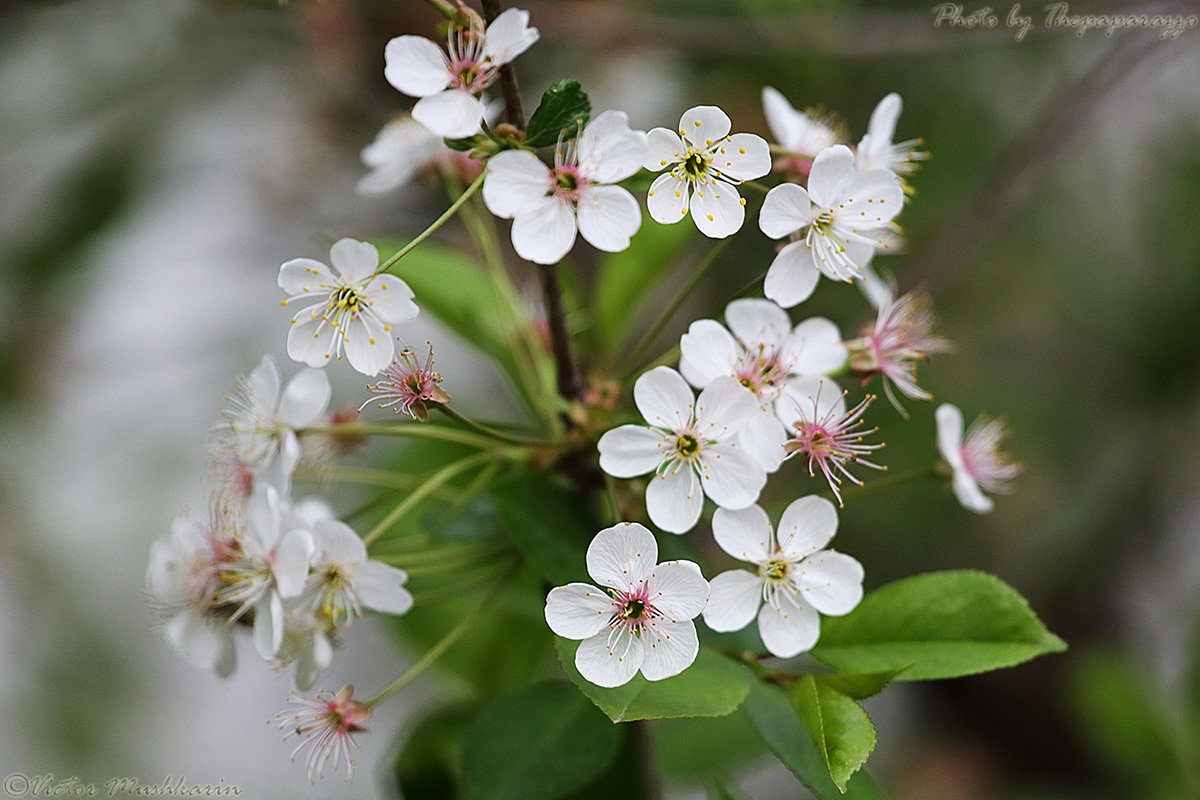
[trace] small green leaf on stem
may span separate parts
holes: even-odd
[[[526,146],[537,148],[555,144],[561,135],[569,139],[588,121],[591,111],[591,102],[578,81],[567,79],[559,82],[545,92],[538,107],[529,118],[525,134]]]

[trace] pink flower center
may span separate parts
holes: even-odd
[[[577,166],[570,163],[556,165],[551,175],[551,192],[557,196],[576,204],[582,196],[587,183],[586,179],[580,174]]]
[[[765,345],[759,344],[756,350],[746,350],[740,355],[732,376],[762,399],[774,399],[778,394],[779,387],[787,378],[789,370],[779,359],[779,352],[767,353]]]
[[[608,625],[618,636],[625,631],[636,636],[654,619],[662,615],[650,604],[646,585],[642,584],[629,591],[614,590],[612,617]]]

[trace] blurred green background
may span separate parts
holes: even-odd
[[[560,77],[579,77],[597,109],[624,108],[636,127],[669,126],[692,104],[719,104],[741,129],[767,134],[758,92],[772,84],[799,107],[823,106],[843,116],[856,142],[876,101],[892,90],[905,99],[896,139],[921,137],[932,156],[912,181],[917,192],[902,216],[907,249],[877,263],[905,288],[925,287],[957,352],[923,367],[920,380],[938,399],[1007,418],[1024,474],[990,517],[971,516],[936,482],[849,498],[838,542],[866,565],[868,589],[911,573],[960,566],[992,571],[1017,588],[1072,650],[1000,674],[892,688],[869,706],[881,734],[868,768],[894,798],[1200,798],[1200,400],[1200,29],[1164,40],[1158,30],[1115,33],[1045,30],[1037,5],[1034,31],[1018,43],[999,4],[995,29],[934,28],[932,3],[747,0],[656,2],[526,2],[543,40],[517,63],[528,100]],[[0,4],[0,669],[0,771],[104,781],[130,775],[238,785],[250,796],[391,797],[392,739],[437,685],[428,680],[406,708],[388,708],[376,719],[352,787],[335,778],[312,790],[265,719],[278,711],[289,684],[246,651],[234,679],[224,683],[171,657],[140,595],[147,549],[184,504],[204,502],[204,436],[234,378],[268,351],[287,364],[275,277],[280,262],[298,255],[320,256],[335,237],[416,233],[444,203],[436,186],[417,184],[377,200],[355,196],[359,153],[389,115],[410,105],[382,79],[383,44],[398,33],[426,33],[438,17],[417,0],[88,0]],[[457,399],[492,416],[516,412],[495,372],[428,322],[412,339],[436,336],[440,368]],[[666,333],[664,345],[767,266],[772,246],[750,226]],[[923,467],[933,456],[932,405],[910,402],[911,422],[877,403],[891,471]],[[397,652],[366,619],[325,685],[376,678]],[[870,315],[856,290],[826,283],[792,317],[828,314],[849,337]],[[803,796],[783,768],[748,760],[739,785],[755,800]],[[691,797],[688,726],[664,729],[670,797]],[[1195,4],[1075,2],[1070,13],[1200,13]],[[336,399],[358,397],[359,379],[334,374]],[[813,489],[797,468],[780,498]],[[586,281],[594,259],[578,257]]]

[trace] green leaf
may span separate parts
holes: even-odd
[[[599,529],[599,525],[586,510],[589,506],[577,493],[542,476],[525,473],[519,473],[495,481],[490,488],[490,495],[501,526],[528,562],[543,578],[557,585],[588,580],[584,558],[588,545]]]
[[[841,693],[856,700],[862,700],[878,694],[887,684],[911,665],[905,665],[899,668],[875,672],[846,672],[815,675],[813,677],[818,683]]]
[[[695,227],[684,224],[665,225],[649,221],[648,215],[636,236],[636,245],[618,253],[606,254],[601,260],[595,289],[594,316],[591,327],[591,334],[602,352],[612,354],[629,332],[630,324],[649,295],[672,266],[676,264],[688,241],[696,236]]]
[[[898,670],[898,680],[925,680],[957,677],[1012,666],[1044,654],[1066,650],[1066,643],[1049,632],[1029,607],[1027,601],[997,577],[974,571],[947,571],[919,575],[893,582],[869,594],[856,609],[846,616],[822,619],[821,639],[811,653],[819,661],[841,672],[880,672]]]
[[[542,682],[499,699],[483,710],[464,733],[462,756],[465,800],[553,800],[584,786],[605,769],[615,756],[620,740],[620,731],[568,684],[560,682]]]
[[[567,79],[559,82],[545,92],[538,107],[529,118],[526,128],[526,145],[536,148],[556,144],[561,133],[566,132],[566,138],[572,138],[576,133],[576,127],[587,124],[591,110],[591,103],[587,93],[583,91],[578,81]]]
[[[461,780],[460,747],[463,729],[470,718],[473,703],[454,703],[428,711],[406,726],[404,741],[399,750],[394,766],[397,780],[406,800],[441,800],[457,795],[456,788]]]
[[[742,707],[754,723],[767,746],[780,760],[814,795],[822,800],[880,800],[884,797],[865,772],[860,771],[850,778],[844,794],[832,781],[828,768],[785,693],[776,687],[755,682]]]
[[[722,717],[697,717],[660,720],[653,725],[654,750],[657,763],[666,779],[692,783],[703,780],[714,780],[736,773],[762,755],[762,743],[751,720],[743,709],[739,708]]]
[[[573,683],[614,722],[625,722],[634,720],[685,717],[716,717],[728,714],[735,710],[749,692],[750,682],[744,669],[726,657],[702,648],[693,664],[678,675],[661,681],[649,682],[639,673],[626,684],[612,688],[599,687],[583,678],[575,667],[574,659],[578,643],[556,636],[556,646],[561,666]]]
[[[796,683],[791,692],[792,703],[809,733],[837,788],[844,793],[849,779],[864,763],[876,744],[876,731],[867,714],[857,702],[843,694],[818,682],[811,676],[806,676]]]

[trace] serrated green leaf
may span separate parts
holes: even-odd
[[[875,672],[845,672],[824,674],[812,676],[817,682],[856,700],[862,700],[878,694],[887,684],[911,665],[905,665],[899,668]]]
[[[526,144],[535,148],[556,144],[560,135],[565,131],[566,138],[571,138],[575,135],[577,128],[587,124],[591,110],[590,99],[577,80],[566,79],[559,82],[545,92],[538,107],[529,118],[526,128]]]
[[[500,524],[526,560],[542,577],[554,584],[561,585],[576,581],[587,581],[585,558],[588,545],[600,528],[587,510],[588,505],[577,493],[539,475],[520,473],[496,480],[490,488],[490,497],[495,507]]]
[[[796,683],[791,690],[791,699],[794,707],[809,733],[837,788],[844,794],[849,779],[865,762],[877,742],[875,729],[866,713],[857,702],[843,694],[817,681],[811,676],[806,676]]]
[[[994,576],[974,571],[947,571],[919,575],[893,582],[870,593],[855,610],[846,616],[823,618],[821,638],[811,653],[819,661],[841,672],[879,672],[902,669],[896,680],[925,680],[957,677],[1012,666],[1044,654],[1066,650],[1066,644],[1047,630],[1020,594]]]
[[[861,771],[851,776],[844,793],[834,784],[825,763],[785,693],[776,687],[755,682],[743,705],[744,709],[754,723],[767,746],[780,760],[814,795],[822,800],[883,800],[884,796],[867,774]]]
[[[744,669],[726,657],[702,648],[693,664],[678,675],[661,681],[647,681],[640,673],[624,685],[612,688],[599,687],[583,678],[575,667],[574,660],[578,642],[556,637],[556,648],[562,668],[574,684],[614,722],[626,722],[635,720],[686,717],[717,717],[732,713],[740,704],[750,689],[750,681]]]
[[[615,756],[620,740],[619,730],[567,683],[543,681],[501,698],[483,710],[464,732],[462,756],[465,800],[553,800],[584,786],[605,769]]]

